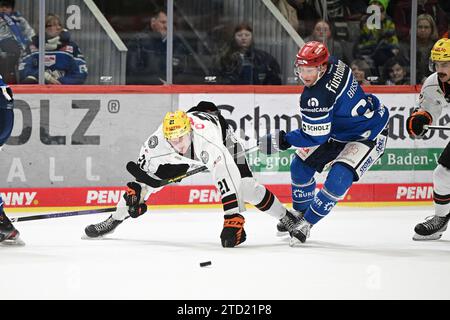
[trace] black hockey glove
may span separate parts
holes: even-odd
[[[238,245],[246,240],[246,235],[245,231],[243,227],[244,227],[245,220],[243,216],[239,214],[235,214],[231,215],[224,215],[224,226],[220,236],[222,245],[224,247],[234,247]]]
[[[141,187],[138,183],[134,182],[130,182],[126,184],[128,188],[126,192],[123,196],[125,200],[128,207],[128,211],[129,215],[133,218],[136,218],[143,214],[147,211],[147,207],[145,203],[140,203],[141,191]]]
[[[258,142],[259,148],[261,152],[267,155],[271,155],[277,153],[281,150],[282,151],[286,150],[292,146],[285,140],[286,132],[282,130],[278,130],[273,134],[268,134],[261,137]]]
[[[422,137],[427,131],[428,130],[424,129],[424,125],[431,125],[432,121],[432,116],[427,112],[423,110],[419,110],[414,112],[407,118],[406,123],[407,132],[413,137]]]

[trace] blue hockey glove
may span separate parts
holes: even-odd
[[[270,155],[286,150],[292,146],[285,140],[286,132],[282,130],[278,130],[273,134],[268,134],[261,137],[258,142],[259,148],[261,152],[267,155]]]

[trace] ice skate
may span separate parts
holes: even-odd
[[[15,228],[7,217],[3,214],[1,215],[0,224],[0,244],[3,245],[11,245],[22,246],[26,244],[21,240],[20,236],[20,232]]]
[[[293,210],[291,211],[287,210],[287,212],[285,216],[281,219],[279,221],[277,224],[277,236],[282,236],[287,235],[288,232],[293,230],[294,229],[296,224],[300,221],[301,217],[302,219],[304,214],[305,213]]]
[[[292,232],[291,233],[291,237],[289,245],[292,247],[297,245],[301,243],[304,243],[309,236],[310,234],[310,230],[312,226],[312,224],[311,224],[303,218],[301,218],[299,222]]]
[[[439,240],[441,237],[444,231],[446,231],[448,222],[450,218],[450,213],[445,216],[441,217],[436,215],[429,217],[427,217],[425,222],[417,224],[414,229],[415,233],[412,239],[418,241],[435,240]]]
[[[100,238],[107,234],[111,234],[119,224],[120,224],[124,221],[119,220],[115,220],[112,216],[112,215],[105,220],[105,221],[95,224],[90,225],[85,228],[85,236],[83,236],[83,240],[84,239]]]

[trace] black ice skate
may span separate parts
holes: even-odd
[[[310,234],[310,230],[313,225],[311,224],[303,218],[301,218],[299,222],[296,226],[294,230],[290,233],[291,235],[290,243],[289,244],[291,247],[301,243],[304,243],[309,236]]]
[[[0,212],[0,243],[3,245],[22,245],[26,244],[20,239],[20,234],[19,232],[13,225],[7,217],[3,212]]]
[[[415,233],[412,240],[436,240],[440,239],[444,231],[446,231],[448,222],[450,218],[450,213],[448,215],[441,217],[435,215],[427,218],[425,222],[417,224],[414,229]]]
[[[285,216],[281,219],[279,221],[277,224],[277,236],[281,236],[288,234],[286,233],[292,231],[303,216],[304,214],[303,212],[299,212],[294,210],[292,211],[287,210],[287,212]]]
[[[86,227],[85,229],[85,233],[88,238],[96,238],[101,237],[107,234],[111,234],[119,224],[120,224],[124,221],[119,220],[115,220],[112,216],[109,217],[104,221],[97,224],[93,224]]]

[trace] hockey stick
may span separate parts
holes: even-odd
[[[152,177],[148,175],[145,171],[141,169],[137,163],[129,161],[126,166],[128,172],[135,177],[137,181],[144,183],[154,188],[158,188],[185,178],[206,170],[207,170],[207,166],[202,166],[187,172],[186,173],[172,178],[159,180]],[[238,157],[248,152],[256,150],[259,146],[255,146],[237,153],[232,156],[234,157]]]
[[[450,127],[442,126],[436,126],[428,125],[424,125],[424,129],[437,130],[450,130]]]
[[[94,209],[89,210],[73,211],[67,212],[53,213],[38,215],[21,217],[17,217],[9,218],[12,223],[25,221],[36,220],[45,219],[56,218],[72,216],[84,215],[101,213],[108,212],[112,212],[116,210],[116,207],[110,207],[106,208]]]

